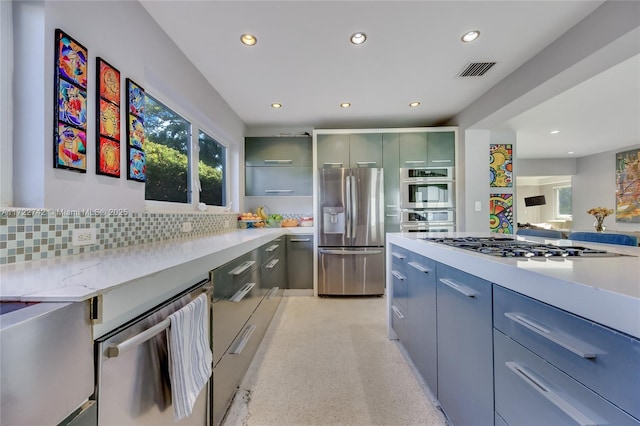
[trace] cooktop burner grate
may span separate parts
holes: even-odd
[[[503,237],[426,237],[421,239],[425,241],[443,244],[449,246],[497,257],[540,258],[594,257],[606,257],[625,256],[622,254],[609,252],[605,250],[576,246],[559,246],[551,244],[546,244]]]

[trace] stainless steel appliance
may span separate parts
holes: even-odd
[[[384,251],[383,170],[376,168],[333,168],[319,169],[318,212],[319,221],[318,262],[318,295],[384,295]]]
[[[451,232],[455,231],[455,211],[452,209],[428,210],[411,210],[405,209],[401,211],[401,232]]]
[[[401,223],[401,232],[455,232],[455,225],[451,223],[425,222],[410,222],[406,223]]]
[[[430,167],[424,168],[400,168],[400,187],[401,208],[407,209],[455,208],[455,195],[453,173],[453,167],[444,167],[440,168]]]
[[[422,240],[446,245],[479,253],[497,257],[513,257],[522,259],[533,258],[552,258],[556,259],[576,257],[588,258],[593,257],[610,257],[627,256],[629,255],[611,252],[601,249],[596,249],[579,246],[561,246],[553,244],[549,244],[504,237],[427,237]]]
[[[97,380],[96,397],[98,404],[98,424],[103,425],[209,425],[208,401],[209,397],[209,386],[205,386],[196,399],[192,415],[176,423],[171,405],[170,386],[168,380],[168,362],[165,331],[169,324],[168,316],[185,306],[203,292],[211,293],[210,281],[206,279],[187,290],[101,338],[96,341],[96,376]]]

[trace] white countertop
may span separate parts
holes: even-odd
[[[311,234],[315,229],[308,227],[236,230],[195,239],[154,243],[100,251],[91,253],[44,259],[0,266],[0,301],[25,301],[77,302],[101,295],[127,284],[180,265],[196,264],[208,270],[213,269],[283,234]]]
[[[387,243],[397,244],[417,253],[551,305],[636,337],[640,338],[640,248],[635,247],[529,237],[517,238],[560,245],[572,245],[598,248],[631,256],[592,258],[535,259],[507,258],[494,257],[419,239],[428,236],[443,236],[444,234],[399,233],[387,235]],[[489,233],[448,233],[447,236],[497,236]]]

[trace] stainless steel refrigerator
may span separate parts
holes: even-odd
[[[319,230],[318,251],[318,295],[383,295],[385,286],[384,225],[384,205],[383,170],[376,168],[327,168],[319,170],[318,207]]]

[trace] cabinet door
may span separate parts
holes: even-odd
[[[311,138],[307,137],[247,137],[245,140],[245,166],[312,166],[312,149]]]
[[[349,168],[349,135],[345,134],[330,135],[317,135],[317,168],[330,168],[334,167],[341,168]]]
[[[434,393],[437,389],[437,371],[436,306],[436,263],[432,260],[412,253],[406,268],[408,280],[408,318],[409,339],[407,350],[416,367],[425,381]]]
[[[382,155],[382,134],[375,134],[355,134],[349,135],[349,160],[350,167],[360,167],[379,168],[383,166]]]
[[[309,167],[245,167],[246,182],[245,183],[247,196],[312,196],[312,169]]]
[[[287,281],[289,289],[313,289],[313,234],[287,235],[287,241],[286,245],[287,255]]]
[[[438,357],[437,398],[454,425],[493,425],[493,360],[492,331],[492,283],[442,264],[438,263],[436,267],[437,271],[437,315]]]
[[[400,167],[425,167],[427,164],[427,133],[400,133],[399,137],[400,145]]]
[[[452,131],[448,132],[429,132],[427,135],[427,165],[430,166],[440,167],[447,166],[454,166],[455,160],[455,133]]]
[[[399,151],[399,136],[396,132],[395,134],[382,134],[382,145],[384,176],[385,223],[385,232],[400,232],[400,200]]]

